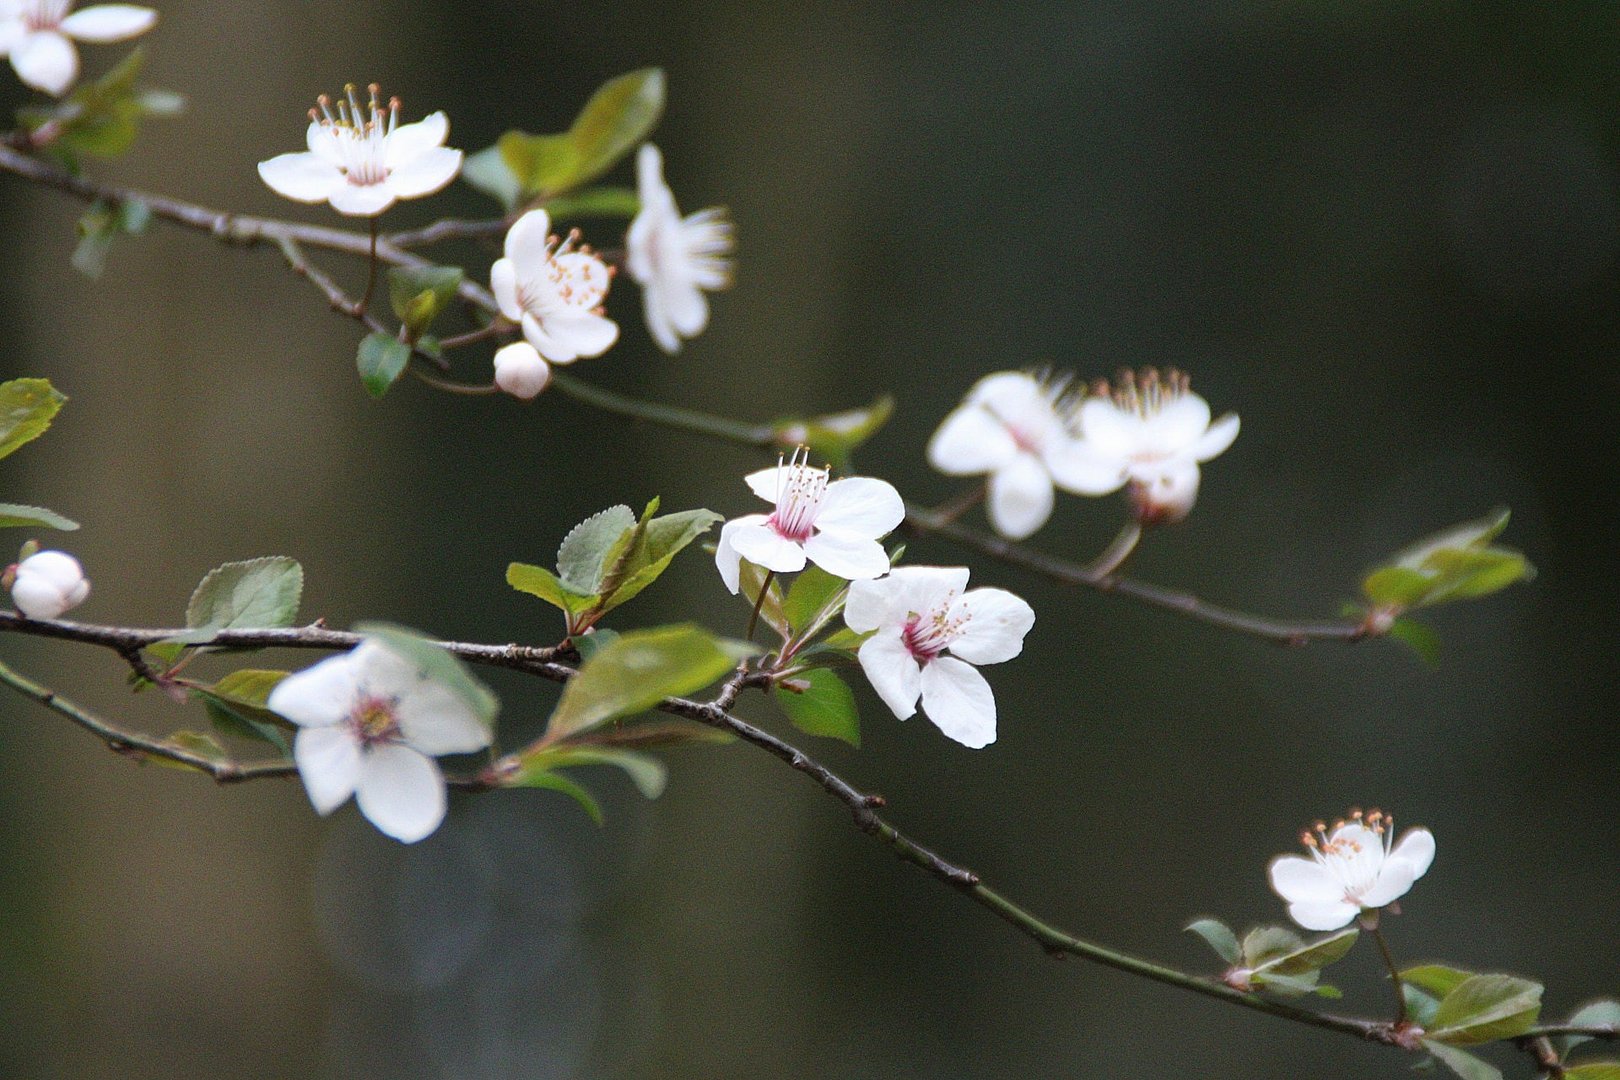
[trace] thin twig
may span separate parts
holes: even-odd
[[[464,219],[446,218],[419,229],[394,232],[386,235],[385,241],[393,247],[402,248],[425,246],[452,240],[502,237],[508,230],[511,224],[507,218],[481,219]]]

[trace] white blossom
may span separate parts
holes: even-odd
[[[1018,540],[1033,534],[1048,520],[1054,504],[1054,485],[1074,494],[1095,495],[1118,489],[1117,471],[1080,447],[1074,428],[1074,400],[1064,380],[1041,379],[1028,373],[1009,371],[984,376],[969,392],[961,405],[946,417],[926,448],[932,467],[951,475],[988,474],[988,515],[997,533]]]
[[[881,579],[852,582],[845,609],[845,621],[853,631],[872,634],[860,647],[857,658],[874,689],[900,720],[915,713],[920,696],[924,713],[945,735],[971,748],[982,748],[996,739],[996,706],[990,686],[974,665],[1002,663],[1020,654],[1024,638],[1034,623],[1034,612],[1024,600],[1002,589],[982,588],[964,592],[970,574],[966,568],[900,567]]]
[[[400,125],[400,100],[395,96],[384,107],[378,85],[369,86],[369,105],[362,105],[352,84],[336,105],[324,94],[310,113],[306,151],[283,154],[259,164],[258,170],[264,182],[280,195],[304,203],[327,202],[341,214],[372,218],[387,209],[397,200],[431,195],[448,185],[461,170],[463,152],[444,146],[450,125],[442,110],[414,123]]]
[[[1325,931],[1342,928],[1363,912],[1380,909],[1401,898],[1430,867],[1435,853],[1435,839],[1426,828],[1412,828],[1403,834],[1398,844],[1393,842],[1394,818],[1375,810],[1365,815],[1353,810],[1348,821],[1337,821],[1330,832],[1322,821],[1300,836],[1310,856],[1279,856],[1269,866],[1271,888],[1289,905],[1289,917],[1306,930]]]
[[[376,639],[368,639],[347,654],[335,655],[281,681],[269,695],[267,707],[300,727],[294,742],[294,759],[311,802],[321,815],[329,814],[354,795],[361,812],[383,833],[409,844],[435,832],[446,813],[446,781],[433,756],[474,752],[489,746],[493,735],[470,706],[446,686],[425,677],[414,664]]]
[[[73,12],[73,0],[0,0],[0,56],[8,56],[18,76],[27,85],[58,97],[70,88],[78,76],[79,60],[74,40],[92,43],[108,43],[129,39],[144,33],[154,25],[158,14],[152,9],[125,4],[104,4]]]
[[[1083,401],[1078,416],[1083,446],[1093,469],[1108,477],[1106,485],[1085,494],[1104,494],[1129,484],[1129,494],[1137,516],[1144,524],[1171,523],[1184,519],[1194,506],[1200,483],[1200,465],[1227,450],[1239,432],[1239,418],[1230,412],[1212,424],[1209,403],[1189,390],[1189,378],[1173,370],[1162,376],[1156,370],[1146,369],[1136,376],[1126,371],[1112,389],[1100,382],[1094,395]]]
[[[710,309],[702,290],[719,290],[731,284],[728,254],[732,247],[732,226],[721,208],[708,208],[682,218],[672,192],[663,179],[661,153],[652,143],[642,145],[637,160],[640,210],[631,224],[626,240],[628,273],[643,287],[644,312],[649,329],[658,345],[667,353],[678,353],[682,338],[696,337],[707,325]]]
[[[491,269],[491,287],[503,316],[520,324],[524,337],[549,363],[561,364],[600,355],[616,342],[618,326],[606,317],[602,306],[614,272],[587,247],[578,246],[578,230],[561,239],[549,232],[550,220],[543,208],[526,212],[506,233],[503,256]]]
[[[11,590],[12,601],[21,613],[31,619],[54,619],[82,603],[89,596],[90,586],[79,562],[72,556],[60,551],[47,550],[34,553],[16,565]]]
[[[530,400],[543,391],[550,381],[550,368],[546,361],[533,346],[526,341],[510,343],[498,350],[493,358],[495,384],[503,391],[522,400]]]
[[[725,585],[735,594],[740,589],[740,563],[742,559],[776,573],[798,572],[811,561],[832,575],[849,580],[873,578],[888,572],[890,561],[879,540],[904,520],[904,502],[887,481],[857,476],[829,482],[829,470],[810,467],[803,452],[790,461],[748,475],[744,480],[757,496],[775,505],[772,513],[746,515],[727,522],[721,529],[715,560]]]

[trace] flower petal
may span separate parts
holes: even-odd
[[[744,524],[733,521],[730,536],[732,547],[745,559],[768,570],[783,573],[797,572],[806,566],[806,553],[800,545],[783,537],[773,529],[763,524]]]
[[[885,481],[868,477],[852,477],[835,481],[828,485],[821,507],[814,520],[817,529],[830,529],[874,540],[887,534],[899,525],[905,515],[904,502],[894,487]]]
[[[1427,829],[1419,827],[1407,830],[1402,836],[1389,855],[1390,860],[1401,859],[1411,864],[1413,871],[1413,879],[1421,878],[1431,866],[1435,853],[1435,843],[1433,835]]]
[[[460,170],[463,160],[463,151],[442,147],[434,147],[391,170],[386,185],[400,198],[416,198],[439,192],[454,179]]]
[[[765,515],[748,515],[728,522],[722,527],[715,554],[717,568],[729,591],[735,595],[740,591],[740,564],[741,556],[731,542],[732,532],[739,526],[762,525],[766,520]]]
[[[791,470],[794,466],[779,465],[758,470],[745,476],[744,481],[753,493],[773,505],[777,502],[780,493],[792,475]]]
[[[63,590],[45,578],[36,575],[19,573],[11,587],[12,604],[24,615],[32,619],[54,619],[65,613],[72,605]]]
[[[1336,901],[1308,901],[1289,904],[1289,916],[1302,928],[1313,931],[1331,931],[1345,926],[1358,915],[1360,910],[1357,905],[1341,899]]]
[[[340,724],[350,715],[361,692],[354,659],[355,652],[330,657],[287,677],[277,684],[268,697],[265,707],[301,727],[322,727]]]
[[[54,31],[40,31],[28,35],[13,44],[10,54],[12,64],[18,76],[25,84],[55,96],[60,96],[72,85],[78,74],[79,61],[76,49],[68,37]]]
[[[1082,404],[1079,414],[1080,428],[1083,439],[1101,456],[1127,460],[1142,450],[1145,437],[1145,423],[1135,412],[1121,409],[1109,398],[1095,397],[1087,400]]]
[[[504,243],[504,254],[516,264],[521,276],[526,276],[550,260],[549,238],[550,234],[550,223],[548,213],[541,208],[527,212],[518,219],[508,231]]]
[[[586,312],[564,314],[548,314],[539,320],[548,339],[548,346],[534,342],[538,350],[551,361],[565,364],[580,358],[598,357],[616,342],[619,331],[617,324],[605,317]]]
[[[397,199],[389,184],[358,185],[347,181],[334,188],[327,199],[334,210],[349,216],[376,216],[391,206]]]
[[[1272,861],[1268,874],[1272,889],[1283,899],[1291,903],[1342,901],[1344,897],[1344,886],[1330,871],[1312,859],[1296,856],[1281,856]]]
[[[660,306],[677,333],[686,338],[695,337],[705,329],[709,316],[709,303],[698,287],[691,282],[670,280],[655,286],[655,291],[661,292]]]
[[[961,634],[948,647],[950,653],[972,664],[979,665],[1001,663],[1016,657],[1021,652],[1024,638],[1033,626],[1035,615],[1029,604],[1012,593],[997,588],[983,588],[970,591],[963,595],[961,603],[970,617]]]
[[[420,121],[399,126],[387,137],[384,149],[384,165],[391,170],[403,168],[414,160],[434,149],[443,148],[448,135],[449,125],[447,115],[441,110],[431,114]]]
[[[300,777],[313,806],[321,816],[328,815],[340,806],[353,794],[361,772],[361,745],[346,725],[308,728],[299,731],[295,737],[293,750]]]
[[[680,351],[681,339],[665,306],[662,289],[649,286],[644,288],[643,297],[644,318],[650,333],[660,348],[668,354],[673,355]]]
[[[921,673],[918,663],[904,643],[898,625],[880,630],[861,645],[857,655],[862,668],[873,688],[898,719],[904,720],[914,713],[921,688]]]
[[[407,745],[377,745],[363,755],[355,796],[361,812],[384,834],[406,843],[417,842],[435,831],[445,816],[447,800],[445,781],[437,763]]]
[[[1239,417],[1234,413],[1229,413],[1213,424],[1194,444],[1191,451],[1193,457],[1199,462],[1207,461],[1221,454],[1233,443],[1239,432]]]
[[[643,144],[638,151],[636,162],[639,200],[643,206],[662,201],[666,196],[673,207],[673,195],[664,180],[662,170],[662,155],[658,148],[649,142]]]
[[[1040,461],[1028,453],[1019,453],[1006,465],[992,473],[989,480],[988,509],[990,519],[996,531],[1009,538],[1017,540],[1030,536],[1047,521],[1053,508],[1054,496],[1052,478]]]
[[[518,321],[522,319],[524,312],[518,300],[515,264],[511,258],[503,258],[494,262],[491,268],[491,289],[502,315],[511,321]]]
[[[157,13],[154,9],[125,4],[107,4],[94,6],[70,14],[59,24],[62,32],[81,41],[96,43],[116,42],[137,36],[149,30],[156,23]]]
[[[23,20],[13,7],[9,8],[4,0],[0,0],[0,56],[7,56],[15,45],[31,33]]]
[[[1119,489],[1126,481],[1126,472],[1121,460],[1101,453],[1088,442],[1064,436],[1048,440],[1043,448],[1042,459],[1056,486],[1070,493],[1088,496],[1099,496],[1109,494]]]
[[[494,382],[503,391],[522,400],[530,400],[544,390],[551,377],[550,367],[533,346],[525,340],[510,343],[497,350],[493,358]]]
[[[946,655],[930,660],[921,673],[922,706],[925,713],[945,735],[971,748],[983,748],[996,740],[996,708],[992,691],[983,676],[970,664]]]
[[[258,172],[265,183],[279,195],[303,203],[317,203],[327,201],[335,191],[346,185],[347,181],[338,167],[312,151],[281,154],[258,165]]]
[[[429,755],[472,753],[485,748],[493,741],[493,734],[472,709],[458,696],[441,684],[421,679],[413,690],[397,699],[395,715],[403,737],[412,748]]]
[[[960,594],[967,584],[969,572],[966,568],[945,568],[918,566],[901,566],[879,580],[861,580],[852,582],[845,608],[845,620],[852,630],[863,633],[886,625],[898,627],[904,624],[910,615],[927,611],[953,593]]]
[[[1146,440],[1159,454],[1184,453],[1199,441],[1209,427],[1211,412],[1207,402],[1198,394],[1186,393],[1165,401],[1157,412],[1150,415],[1143,425]]]
[[[803,545],[804,555],[822,569],[836,577],[851,581],[878,578],[890,570],[890,561],[882,545],[875,540],[840,530],[825,530],[812,535]]]
[[[1376,880],[1359,898],[1362,908],[1381,908],[1406,894],[1411,888],[1416,878],[1415,867],[1411,860],[1391,858],[1385,860]]]
[[[948,415],[929,441],[926,454],[929,464],[935,469],[948,475],[971,475],[990,472],[1005,466],[1018,454],[1018,447],[1007,427],[977,403],[961,405]]]
[[[991,374],[979,380],[970,390],[963,403],[978,404],[1009,425],[1022,427],[1027,422],[1049,420],[1053,413],[1051,399],[1039,380],[1026,372],[1006,371]]]

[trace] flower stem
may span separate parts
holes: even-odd
[[[418,367],[410,367],[410,371],[416,378],[432,388],[449,393],[470,396],[490,395],[498,392],[498,387],[494,384],[465,384],[439,378],[424,371]]]
[[[357,316],[363,315],[369,306],[374,293],[377,278],[378,260],[377,249],[379,232],[377,216],[368,218],[369,234],[368,269],[367,284],[356,311]]]
[[[1375,915],[1370,923],[1366,921],[1362,922],[1363,927],[1369,931],[1377,944],[1391,978],[1397,1002],[1397,1009],[1395,1021],[1397,1025],[1403,1024],[1408,1020],[1407,1008],[1402,979],[1395,961],[1379,926]]]
[[[1142,525],[1133,518],[1127,521],[1110,545],[1090,563],[1085,568],[1086,572],[1099,579],[1109,578],[1120,569],[1138,545],[1142,535]]]
[[[775,570],[767,570],[766,574],[760,587],[759,592],[750,617],[745,635],[745,640],[752,641],[762,607],[774,578]]]

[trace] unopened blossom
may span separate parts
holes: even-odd
[[[829,470],[809,466],[806,453],[800,452],[790,461],[748,475],[744,480],[756,495],[775,506],[771,514],[750,514],[730,520],[722,528],[716,552],[716,566],[731,593],[739,592],[741,559],[777,573],[797,572],[811,562],[833,575],[848,580],[875,578],[887,572],[891,563],[879,540],[904,520],[904,503],[896,490],[885,481],[859,476],[829,482]]]
[[[337,102],[323,94],[310,112],[306,152],[286,153],[259,164],[260,177],[277,193],[305,204],[325,202],[344,215],[372,217],[391,207],[396,200],[423,197],[443,189],[460,172],[463,152],[444,146],[450,125],[442,110],[414,123],[400,124],[401,104],[397,96],[384,103],[376,83],[369,87],[369,104],[362,104],[352,84]]]
[[[923,713],[947,736],[971,748],[985,747],[996,739],[996,708],[992,690],[974,665],[1002,663],[1017,656],[1035,617],[1026,601],[1002,589],[984,588],[965,591],[970,572],[965,568],[899,567],[881,579],[852,582],[845,609],[845,621],[853,631],[873,634],[859,647],[858,660],[872,686],[897,717],[903,720],[915,713],[920,696]]]
[[[550,380],[550,368],[546,361],[533,346],[526,341],[510,343],[498,350],[493,359],[495,385],[505,392],[522,400],[530,400],[544,390]]]
[[[13,603],[22,614],[33,619],[54,619],[82,603],[89,595],[90,585],[79,562],[72,556],[60,551],[47,550],[34,553],[17,564],[12,572],[14,576],[10,588]]]
[[[73,0],[0,0],[0,56],[8,56],[18,76],[27,85],[59,97],[71,87],[78,75],[79,61],[75,42],[108,43],[130,39],[152,28],[158,15],[153,9],[125,4],[104,4],[73,12]]]
[[[550,233],[550,218],[542,208],[526,212],[506,233],[503,256],[491,269],[491,288],[504,317],[520,324],[525,339],[550,363],[563,364],[600,355],[615,343],[620,330],[605,314],[602,306],[614,273],[589,247],[580,245],[577,229],[563,239]]]
[[[726,257],[732,249],[732,226],[721,208],[708,208],[682,218],[672,192],[663,179],[661,153],[652,143],[642,145],[637,160],[640,210],[631,224],[626,240],[628,273],[643,287],[644,310],[648,327],[658,345],[667,353],[678,353],[682,339],[695,337],[708,325],[709,305],[702,291],[722,289],[730,284],[730,263]]]
[[[970,391],[960,406],[947,416],[928,444],[927,456],[931,466],[950,475],[988,474],[988,515],[996,531],[1014,540],[1030,536],[1048,520],[1054,504],[1054,485],[1070,493],[1092,495],[1116,489],[1115,470],[1081,448],[1075,434],[1074,400],[1064,379],[1041,379],[1029,373],[1009,371],[985,376]]]
[[[407,843],[417,842],[435,831],[446,814],[446,782],[434,756],[475,752],[490,745],[493,734],[463,699],[445,686],[424,677],[416,665],[377,640],[368,639],[348,653],[333,656],[282,680],[269,695],[267,707],[300,727],[294,742],[294,761],[316,812],[326,816],[354,795],[361,811],[382,833]]]
[[[1199,465],[1221,454],[1234,442],[1239,430],[1239,418],[1230,412],[1212,424],[1209,404],[1190,390],[1187,375],[1171,370],[1163,375],[1151,368],[1136,374],[1125,372],[1113,387],[1101,381],[1079,410],[1079,424],[1085,452],[1111,479],[1102,489],[1087,494],[1105,494],[1128,484],[1130,498],[1138,519],[1145,524],[1174,523],[1186,517],[1195,503],[1201,478]]]
[[[1353,810],[1348,820],[1336,821],[1331,830],[1322,821],[1300,835],[1309,857],[1281,856],[1271,862],[1269,872],[1271,887],[1289,906],[1289,917],[1306,930],[1325,931],[1341,928],[1364,912],[1380,909],[1403,897],[1431,865],[1435,852],[1435,839],[1426,828],[1410,828],[1394,843],[1394,818],[1375,810],[1366,814]]]

